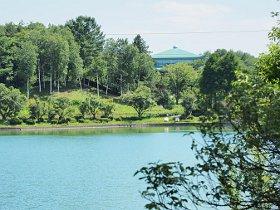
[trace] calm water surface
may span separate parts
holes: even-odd
[[[46,133],[0,134],[0,209],[98,209],[110,210],[125,209],[143,209],[145,202],[138,192],[144,188],[144,183],[133,177],[135,171],[151,162],[162,161],[183,161],[188,164],[193,164],[195,160],[190,149],[192,137],[184,134],[188,133],[187,129],[156,128],[152,129],[128,129],[69,131]],[[201,134],[196,133],[192,135],[199,139]]]

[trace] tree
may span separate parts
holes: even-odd
[[[56,117],[57,119],[57,123],[61,124],[70,122],[71,119],[73,115],[73,108],[71,107],[71,103],[69,99],[65,97],[59,97],[57,98],[50,98],[50,103],[51,107],[50,107],[48,115],[49,117],[49,121],[53,121]]]
[[[0,83],[0,114],[3,120],[5,120],[9,118],[16,117],[19,112],[22,108],[24,104],[25,100],[25,97],[21,94],[19,90],[12,87],[7,88],[4,84]]]
[[[185,115],[185,117],[188,117],[192,115],[193,111],[197,109],[198,108],[197,101],[197,97],[198,93],[193,91],[185,91],[182,95],[182,105],[184,109]]]
[[[30,92],[30,87],[35,81],[35,73],[37,65],[37,59],[38,55],[37,52],[37,48],[30,42],[21,42],[18,47],[15,48],[15,66],[18,78],[26,84],[26,90],[27,98],[29,98]]]
[[[51,94],[53,91],[53,85],[55,81],[58,93],[60,90],[60,86],[61,82],[65,81],[65,79],[67,71],[67,67],[69,60],[69,46],[67,40],[64,39],[61,35],[57,34],[46,34],[42,41],[42,46],[41,48],[42,50],[40,58],[44,69],[44,76],[48,75],[50,86],[49,90]]]
[[[60,26],[51,26],[50,30],[51,28],[52,33],[55,33],[60,35],[68,42],[69,50],[69,61],[67,65],[67,70],[65,78],[65,86],[69,85],[73,85],[79,84],[81,88],[82,87],[81,80],[85,73],[83,66],[83,61],[79,54],[80,52],[80,47],[78,43],[76,42],[74,37],[71,31],[68,27]]]
[[[209,104],[213,105],[216,101],[221,100],[218,98],[223,98],[225,94],[227,94],[231,89],[231,83],[236,79],[235,72],[239,68],[239,64],[233,52],[228,52],[224,50],[218,50],[212,54],[206,62],[201,78],[200,83],[200,89],[203,94],[207,95],[209,100]]]
[[[198,77],[198,73],[197,71],[193,69],[193,67],[185,63],[179,63],[172,65],[168,65],[165,69],[168,82],[168,86],[170,90],[175,96],[176,104],[178,104],[181,96],[181,93],[187,88],[188,88],[192,89],[195,85],[195,81],[197,81]]]
[[[262,72],[267,79],[272,82],[278,82],[279,84],[280,78],[280,46],[275,44],[270,46],[268,54],[262,54],[258,62],[258,65],[261,70],[262,68]]]
[[[146,54],[148,53],[148,50],[149,46],[147,46],[145,41],[141,36],[139,33],[134,39],[133,41],[133,45],[140,51],[138,52]]]
[[[103,113],[103,116],[107,118],[111,118],[113,113],[114,107],[115,107],[113,103],[106,102],[102,102],[101,105],[100,109]]]
[[[182,163],[155,163],[140,169],[136,174],[141,175],[148,185],[142,196],[150,201],[145,208],[152,209],[191,209],[191,203],[196,207],[203,205],[209,207],[218,207],[243,210],[248,209],[280,209],[280,203],[280,135],[279,131],[280,121],[280,84],[277,78],[280,63],[275,61],[279,60],[277,49],[271,49],[269,53],[261,56],[255,74],[250,74],[247,70],[239,69],[234,71],[236,80],[228,80],[227,87],[223,86],[216,89],[226,92],[222,102],[213,107],[209,107],[207,113],[201,118],[203,123],[200,128],[204,141],[193,141],[192,149],[196,152],[197,165],[191,166],[186,166]],[[228,59],[227,67],[232,66],[232,60]],[[233,132],[228,132],[229,125]],[[213,56],[212,60],[220,60]],[[210,63],[215,65],[216,61]],[[212,69],[209,62],[208,67]]]
[[[156,71],[154,67],[154,62],[150,55],[149,55],[145,53],[136,53],[136,54],[133,61],[135,63],[133,63],[135,71],[135,82],[138,86],[140,83],[140,82],[144,82],[148,85],[152,79],[154,75],[155,70]]]
[[[96,119],[96,116],[98,111],[101,107],[101,103],[99,99],[93,96],[91,96],[87,98],[86,97],[85,101],[82,102],[79,108],[80,108],[80,111],[82,114],[84,118],[86,113],[87,114],[91,115],[93,119]]]
[[[153,101],[151,97],[151,89],[145,86],[139,86],[135,91],[131,92],[129,92],[122,97],[123,102],[133,107],[137,113],[139,118],[142,118],[143,115],[146,110],[150,108],[153,103]]]
[[[83,60],[83,62],[84,66],[87,70],[91,64],[92,60],[98,55],[99,55],[103,48],[104,41],[104,37],[105,37],[102,31],[101,30],[101,26],[99,26],[96,22],[95,18],[84,16],[80,16],[75,19],[69,20],[66,24],[67,27],[69,27],[73,34],[77,43],[80,45],[80,55]]]
[[[90,70],[89,75],[96,78],[96,87],[98,98],[100,94],[100,90],[99,88],[100,82],[105,80],[107,73],[107,65],[106,60],[105,60],[103,55],[98,55],[93,61],[90,67]]]
[[[35,119],[38,122],[42,122],[44,121],[44,117],[47,113],[48,112],[47,103],[43,101],[42,102],[39,98],[35,97],[34,99],[30,101],[28,106],[29,110],[30,116],[31,119]]]
[[[211,109],[203,119],[201,130],[204,136],[204,143],[201,147],[201,142],[194,141],[192,148],[196,152],[197,164],[193,167],[189,166],[185,166],[181,163],[172,163],[152,164],[148,167],[144,167],[137,172],[148,184],[147,188],[141,195],[151,202],[145,207],[150,209],[154,208],[171,209],[177,208],[184,209],[191,209],[190,202],[196,206],[205,205],[215,207],[228,207],[232,209],[276,209],[280,207],[280,192],[279,188],[280,176],[280,166],[279,161],[280,155],[279,130],[280,122],[279,117],[280,113],[279,104],[280,99],[279,84],[276,85],[265,81],[262,76],[251,78],[241,72],[237,74],[238,80],[232,84],[232,89],[230,93],[225,99],[224,103],[215,109]],[[234,132],[228,133],[228,124]]]
[[[0,35],[0,82],[7,84],[8,82],[13,80],[13,71],[12,73],[13,67],[13,62],[12,64],[13,57],[12,52],[13,40],[10,38],[4,35]]]

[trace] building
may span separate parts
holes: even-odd
[[[185,51],[174,46],[172,49],[155,54],[152,55],[153,60],[154,58],[156,68],[159,69],[160,69],[165,66],[171,64],[175,64],[181,62],[191,62],[193,61],[201,58],[201,56]]]

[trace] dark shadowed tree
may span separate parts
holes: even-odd
[[[226,94],[231,90],[232,83],[236,78],[235,72],[239,68],[239,64],[233,52],[228,52],[224,50],[218,50],[212,54],[206,62],[202,74],[200,82],[200,89],[202,93],[206,95],[209,101],[208,104],[214,106],[215,102],[221,100],[224,96]]]
[[[145,41],[141,36],[139,33],[134,39],[133,41],[133,45],[138,49],[140,53],[148,53],[148,51],[149,45],[148,47]]]

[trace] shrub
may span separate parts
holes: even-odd
[[[16,117],[9,119],[8,122],[9,125],[19,125],[23,123],[24,122],[20,119]]]
[[[99,99],[93,96],[91,96],[87,98],[86,99],[84,102],[83,101],[79,107],[80,111],[84,118],[86,114],[87,114],[91,115],[93,119],[96,119],[96,116],[99,109],[100,111],[100,109],[102,105]]]
[[[103,117],[108,118],[112,118],[113,111],[115,106],[114,105],[113,103],[104,102],[102,103],[101,104],[100,110],[103,112]]]

